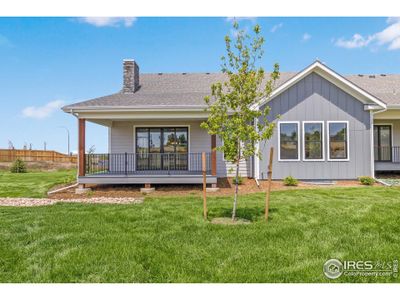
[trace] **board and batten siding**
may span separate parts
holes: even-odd
[[[184,121],[181,120],[177,121],[113,121],[109,131],[109,153],[131,153],[135,152],[134,130],[134,126],[140,127],[153,126],[151,127],[157,126],[161,127],[166,126],[189,126],[189,149],[190,153],[211,152],[211,138],[204,129],[200,128],[201,121]],[[228,172],[232,165],[224,161],[222,152],[217,151],[217,177],[229,177],[235,175]],[[246,177],[250,176],[251,172],[250,161],[242,160],[240,164],[240,172],[241,176]],[[217,137],[217,145],[221,145],[219,140]]]
[[[278,121],[299,121],[300,155],[300,161],[278,161],[278,130],[276,126],[273,137],[269,141],[260,143],[263,159],[259,165],[259,179],[267,179],[267,161],[270,147],[273,146],[275,150],[273,165],[273,179],[282,179],[289,175],[299,179],[312,180],[353,179],[363,175],[372,176],[371,155],[371,125],[370,112],[364,110],[364,104],[316,73],[312,73],[307,76],[266,104],[271,107],[269,120],[278,124]],[[328,161],[327,136],[327,121],[349,121],[349,161]],[[324,161],[303,161],[303,121],[324,121]],[[280,114],[280,118],[275,117]]]

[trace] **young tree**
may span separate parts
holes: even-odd
[[[226,56],[222,56],[222,71],[227,77],[227,81],[214,83],[211,87],[211,96],[205,97],[205,101],[208,106],[209,118],[200,125],[212,135],[218,135],[223,144],[216,149],[222,151],[226,159],[236,164],[236,178],[234,199],[232,215],[232,221],[235,221],[238,193],[239,161],[254,155],[261,157],[260,151],[256,150],[255,144],[260,141],[270,139],[273,133],[275,123],[271,123],[266,119],[271,109],[267,106],[263,109],[254,109],[254,105],[271,94],[275,82],[279,77],[279,64],[274,64],[273,71],[267,79],[263,68],[258,64],[263,55],[263,49],[264,39],[261,34],[260,25],[254,25],[252,37],[235,22],[233,25],[235,33],[233,42],[229,35],[225,36]],[[260,119],[263,121],[255,125],[255,119]]]

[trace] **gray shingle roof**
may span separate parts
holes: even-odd
[[[212,83],[226,80],[225,75],[220,73],[166,73],[162,74],[140,74],[140,87],[138,91],[133,94],[124,94],[120,92],[113,94],[65,106],[62,110],[93,108],[115,108],[122,107],[127,108],[160,106],[183,107],[197,107],[201,108],[205,106],[204,101],[204,97],[210,94],[210,87]],[[384,76],[376,75],[372,77],[368,75],[349,75],[344,77],[384,102],[388,104],[400,104],[400,74],[388,74]],[[297,74],[294,72],[282,72],[280,78],[276,84],[276,87],[282,84]]]

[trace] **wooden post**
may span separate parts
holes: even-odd
[[[206,192],[206,153],[204,152],[202,152],[202,165],[203,183],[203,216],[206,221],[207,219],[207,209]]]
[[[270,200],[270,196],[272,180],[272,173],[273,155],[274,149],[272,146],[270,149],[269,163],[268,168],[268,185],[266,194],[265,211],[265,220],[268,221],[269,205]]]
[[[81,176],[85,176],[86,167],[85,146],[85,119],[78,119],[78,175]]]

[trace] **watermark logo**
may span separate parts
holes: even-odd
[[[340,277],[342,275],[343,271],[343,263],[336,259],[328,259],[330,260],[326,261],[323,267],[323,269],[325,276],[331,279],[336,279]]]
[[[376,277],[381,276],[392,276],[397,279],[398,275],[398,260],[388,261],[369,261],[357,260],[359,261],[349,260],[341,261],[337,259],[329,259],[324,263],[323,267],[323,271],[326,277],[330,279],[336,279],[342,276],[372,276]]]

